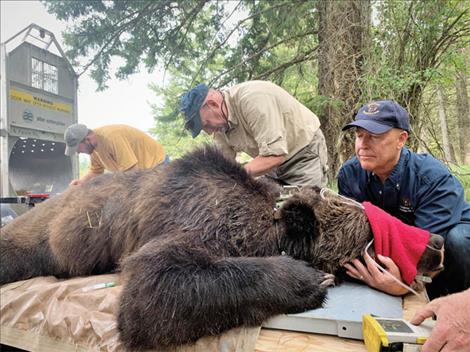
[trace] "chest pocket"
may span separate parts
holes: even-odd
[[[252,156],[258,154],[258,146],[255,140],[251,137],[245,133],[241,133],[238,129],[230,132],[228,136],[228,142],[235,152],[245,152]]]

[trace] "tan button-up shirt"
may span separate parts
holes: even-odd
[[[286,155],[286,161],[311,142],[315,133],[319,129],[320,125],[318,117],[282,88],[270,82],[264,81],[249,81],[231,87],[223,92],[228,111],[229,130],[224,133],[215,133],[215,142],[229,157],[234,158],[237,152],[243,151],[252,157],[260,156],[273,156]]]

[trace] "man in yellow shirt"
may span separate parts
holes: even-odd
[[[87,181],[103,173],[105,169],[112,172],[151,168],[159,164],[168,162],[168,157],[165,157],[163,146],[148,135],[138,129],[125,125],[109,125],[97,128],[93,130],[87,128],[87,126],[82,124],[75,124],[68,127],[64,133],[64,137],[66,144],[65,155],[70,156],[76,153],[84,153],[90,155],[90,164],[89,171],[79,179],[73,180],[69,185],[77,185]]]

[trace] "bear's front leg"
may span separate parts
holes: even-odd
[[[236,326],[257,326],[271,316],[283,313],[296,313],[322,306],[326,293],[326,287],[333,283],[332,275],[326,274],[290,257],[223,257],[204,248],[190,246],[186,243],[153,240],[143,247],[125,263],[123,273],[128,280],[122,294],[118,322],[121,340],[128,348],[149,348],[173,346],[194,342],[201,337],[209,335],[217,335]]]

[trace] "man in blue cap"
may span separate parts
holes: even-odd
[[[354,121],[346,125],[342,130],[355,129],[355,156],[344,164],[339,171],[338,180],[339,193],[360,202],[369,201],[404,222],[443,236],[445,240],[445,256],[444,269],[427,288],[429,295],[435,297],[464,290],[470,286],[470,206],[465,200],[462,185],[441,162],[430,155],[413,153],[405,147],[410,129],[408,112],[396,102],[385,100],[368,103],[360,108]],[[364,266],[358,259],[345,266],[351,276],[383,291],[399,295],[407,292],[366,261]],[[384,257],[381,263],[400,278],[400,273],[391,259]]]
[[[197,137],[202,130],[214,137],[215,142],[229,158],[235,158],[237,152],[244,152],[254,158],[243,167],[254,176],[266,175],[273,178],[282,184],[304,186],[308,185],[322,187],[326,185],[327,157],[326,145],[318,117],[282,88],[270,82],[264,81],[248,81],[222,91],[210,89],[205,84],[200,84],[186,93],[181,100],[180,109],[185,119],[185,128],[191,132],[193,138]]]

